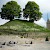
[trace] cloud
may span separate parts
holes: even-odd
[[[0,25],[2,25],[8,22],[9,22],[9,20],[1,19],[0,17]]]
[[[46,21],[42,18],[38,21],[34,21],[34,23],[35,23],[46,28]]]
[[[50,0],[38,0],[40,1],[36,0],[35,0],[36,2],[37,4],[38,2],[38,6],[39,5],[42,12],[50,12],[50,5],[49,7],[50,3]]]

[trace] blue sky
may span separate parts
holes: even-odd
[[[23,9],[28,1],[35,1],[39,6],[40,10],[42,13],[43,14],[42,17],[46,22],[47,20],[47,12],[48,14],[48,18],[50,18],[50,0],[13,0],[15,1],[19,2],[18,3],[21,7]],[[2,5],[7,3],[8,1],[12,1],[10,0],[0,0],[0,12],[1,10]],[[44,22],[43,20],[42,24]],[[41,20],[42,20],[42,19],[41,18]],[[39,24],[40,24],[40,23],[39,22]]]
[[[50,18],[50,12],[45,12],[47,13],[43,13],[42,17],[46,22],[48,18],[49,20]]]

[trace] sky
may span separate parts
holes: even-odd
[[[50,12],[50,5],[49,7],[50,3],[50,0],[13,0],[15,1],[19,2],[17,3],[22,7],[20,8],[24,8],[27,2],[30,1],[35,1],[39,6],[41,12],[43,13]],[[12,0],[0,0],[0,7],[2,7],[3,4],[7,4],[5,3]],[[1,9],[0,10],[1,12]]]
[[[21,7],[22,9],[25,8],[26,3],[29,1],[35,1],[39,6],[40,10],[42,13],[43,14],[41,19],[39,20],[40,22],[38,23],[39,22],[34,22],[39,24],[40,24],[41,26],[40,21],[41,23],[45,23],[41,25],[43,26],[45,26],[47,19],[47,13],[48,15],[48,19],[50,16],[50,0],[13,0],[13,1],[17,1],[17,2]],[[1,10],[2,5],[7,3],[7,2],[12,0],[0,0],[0,12]]]

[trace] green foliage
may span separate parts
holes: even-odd
[[[21,10],[21,9],[17,2],[15,1],[10,1],[5,4],[7,5],[3,5],[2,10],[2,12],[6,13],[6,15],[10,15],[11,14],[15,16],[19,16],[19,14]]]
[[[18,16],[21,10],[21,9],[17,2],[13,1],[11,1],[7,3],[6,6],[6,10],[7,10],[11,11],[6,13],[11,13]]]
[[[41,19],[39,18],[43,15],[42,14],[39,10],[39,5],[37,5],[34,1],[30,1],[26,4],[24,12],[24,17],[27,13],[28,14],[30,19],[36,20],[37,19]],[[26,16],[26,18],[27,18],[27,17]]]

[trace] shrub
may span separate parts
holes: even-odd
[[[49,41],[48,36],[47,36],[45,40],[45,41]]]

